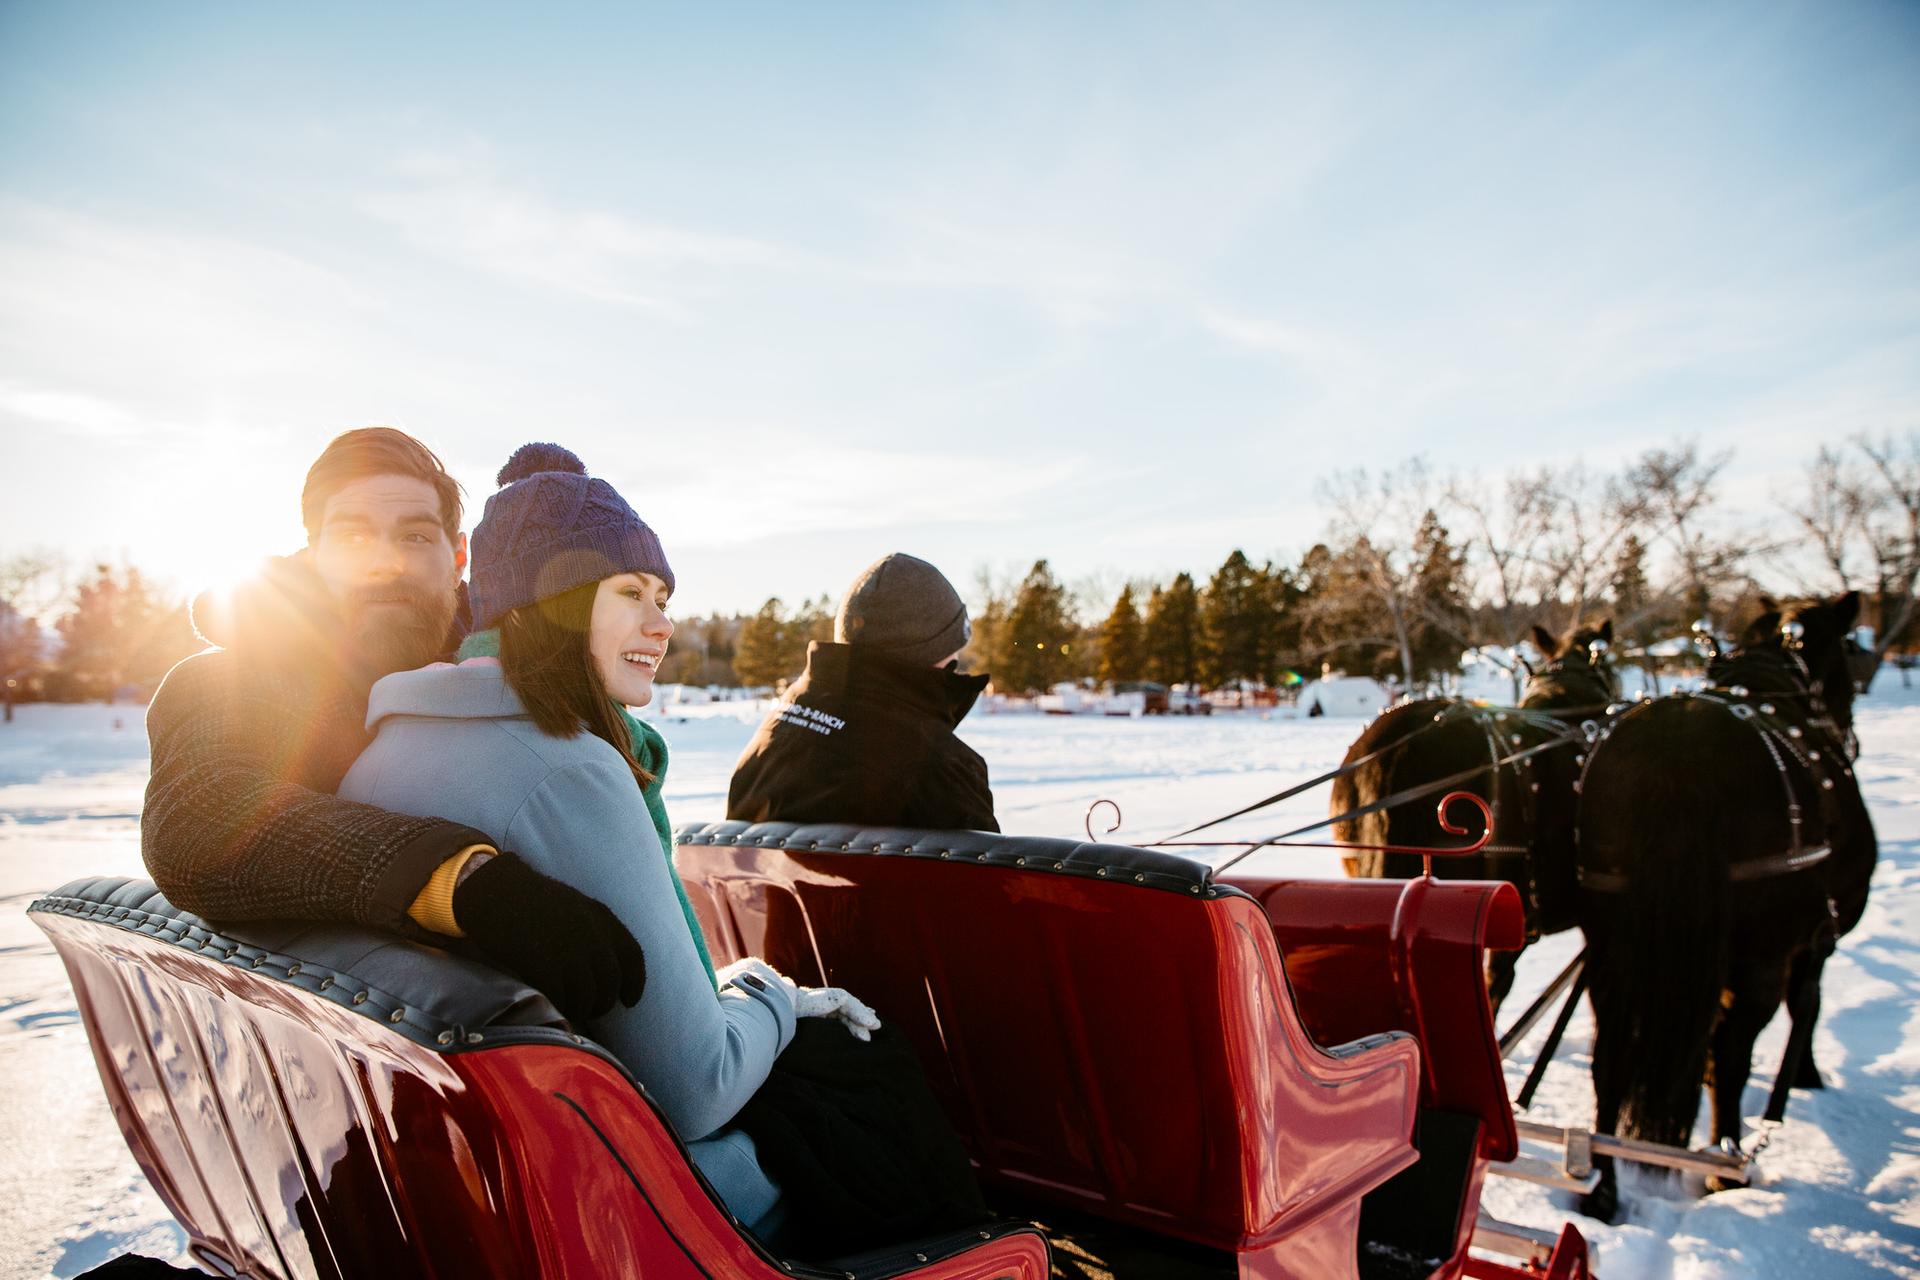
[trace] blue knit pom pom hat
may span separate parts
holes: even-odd
[[[674,577],[657,536],[607,481],[590,477],[578,456],[554,443],[529,443],[516,450],[495,478],[501,488],[487,500],[481,521],[472,533],[469,596],[475,630],[494,628],[507,612],[620,573],[652,573],[674,587]]]

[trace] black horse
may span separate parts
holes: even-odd
[[[1528,942],[1576,924],[1576,889],[1573,852],[1574,780],[1586,742],[1618,691],[1607,653],[1613,632],[1610,621],[1577,628],[1562,640],[1536,626],[1533,640],[1548,662],[1529,679],[1519,708],[1494,707],[1456,699],[1423,699],[1393,707],[1370,723],[1346,754],[1343,766],[1362,764],[1334,779],[1329,811],[1344,815],[1481,765],[1483,771],[1458,786],[1485,799],[1494,815],[1494,840],[1476,855],[1435,857],[1432,867],[1436,878],[1508,880],[1518,888],[1525,905]],[[1335,824],[1335,838],[1346,843],[1447,847],[1463,841],[1438,826],[1437,793]],[[1422,874],[1422,858],[1411,854],[1364,852],[1346,856],[1347,874],[1364,878],[1410,878]],[[1489,959],[1489,994],[1496,1010],[1511,988],[1518,952],[1494,952]],[[1509,763],[1498,763],[1533,748],[1545,748]]]
[[[1863,913],[1878,846],[1853,769],[1852,682],[1844,640],[1858,613],[1858,594],[1765,610],[1730,654],[1715,656],[1708,669],[1710,689],[1645,701],[1615,719],[1589,754],[1576,806],[1582,926],[1588,939],[1590,996],[1596,1020],[1592,1059],[1599,1131],[1681,1146],[1691,1139],[1703,1081],[1712,1091],[1713,1140],[1724,1148],[1737,1146],[1754,1041],[1785,999],[1792,1021],[1788,1069],[1793,1084],[1820,1087],[1811,1044],[1824,959]],[[1612,1161],[1600,1160],[1603,1181],[1582,1205],[1590,1215],[1610,1220],[1619,1202]]]

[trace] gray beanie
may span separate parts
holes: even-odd
[[[870,650],[906,665],[931,666],[966,646],[972,634],[965,604],[946,577],[930,563],[903,553],[892,553],[866,568],[848,589],[835,620],[834,641]]]

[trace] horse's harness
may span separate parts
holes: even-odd
[[[1515,829],[1500,821],[1503,775],[1513,770],[1522,812],[1524,842],[1491,842],[1480,851],[1488,864],[1521,859],[1525,868],[1529,921],[1536,919],[1541,908],[1531,840],[1537,826],[1537,797],[1541,783],[1520,775],[1517,764],[1502,763],[1509,748],[1522,746],[1526,735],[1508,727],[1509,720],[1559,740],[1559,745],[1584,746],[1596,741],[1602,719],[1615,703],[1605,702],[1569,707],[1526,707],[1525,702],[1567,677],[1599,682],[1604,695],[1610,682],[1597,673],[1606,652],[1605,641],[1597,641],[1590,649],[1568,652],[1537,671],[1532,671],[1519,708],[1474,708],[1473,719],[1486,738],[1493,775],[1489,789],[1493,831],[1500,834]],[[1520,762],[1532,771],[1535,762],[1530,758]]]
[[[1850,778],[1850,761],[1857,756],[1857,739],[1850,730],[1843,732],[1826,707],[1820,686],[1796,648],[1750,650],[1727,658],[1716,657],[1707,670],[1712,687],[1667,696],[1717,704],[1757,735],[1772,762],[1786,801],[1790,837],[1788,848],[1779,853],[1730,865],[1727,878],[1734,882],[1746,882],[1799,872],[1820,863],[1832,854],[1831,843],[1808,844],[1805,835],[1805,811],[1793,764],[1810,791],[1809,800],[1819,808],[1822,834],[1832,833],[1837,823],[1835,770]],[[1789,673],[1800,689],[1755,693],[1736,679],[1761,659],[1785,657]],[[1630,883],[1624,873],[1576,868],[1581,888],[1602,893],[1624,892]],[[1635,705],[1602,730],[1583,763],[1577,790],[1583,790],[1593,760],[1615,729],[1659,700],[1651,700]],[[1792,716],[1781,707],[1805,701],[1805,713]]]

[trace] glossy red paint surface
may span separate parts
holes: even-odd
[[[1586,1241],[1572,1225],[1564,1226],[1550,1258],[1544,1266],[1532,1268],[1520,1267],[1480,1258],[1469,1258],[1461,1275],[1470,1280],[1591,1280],[1591,1257]]]
[[[644,1262],[646,1277],[708,1274],[772,1280],[783,1275],[740,1233],[690,1173],[672,1137],[623,1076],[597,1057],[557,1046],[526,1046],[460,1055],[453,1063],[474,1094],[487,1102],[495,1118],[497,1157],[517,1195],[506,1211],[528,1223],[539,1261],[538,1275],[581,1277],[636,1275]],[[918,1280],[1044,1280],[1047,1270],[1044,1242],[1036,1235],[1015,1235],[983,1243],[956,1257],[909,1273]]]
[[[1523,943],[1524,920],[1517,890],[1502,882],[1436,881],[1336,881],[1229,876],[1226,880],[1257,898],[1271,924],[1302,1021],[1319,1043],[1337,1043],[1392,1028],[1412,1032],[1423,1046],[1422,1102],[1480,1117],[1482,1153],[1489,1160],[1509,1160],[1518,1148],[1483,975],[1484,949],[1515,949]]]
[[[616,1068],[590,1051],[566,1045],[500,1045],[445,1057],[324,998],[204,954],[100,923],[36,914],[66,963],[111,1104],[134,1155],[199,1249],[257,1277],[557,1277],[568,1280],[643,1274],[651,1280],[706,1276],[774,1280],[784,1275],[758,1253],[707,1195],[654,1111]],[[1018,1232],[908,1273],[917,1280],[1045,1280],[1045,1244],[1037,1234]]]
[[[1419,1051],[1410,1037],[1394,1038],[1335,1057],[1318,1048],[1294,1010],[1269,921],[1257,903],[1238,896],[1198,897],[1087,878],[944,861],[683,845],[677,862],[716,938],[716,959],[758,954],[799,980],[847,986],[912,1038],[951,1116],[989,1180],[1031,1196],[1216,1247],[1275,1255],[1273,1275],[1286,1274],[1288,1249],[1302,1253],[1294,1274],[1329,1275],[1327,1222],[1344,1221],[1344,1248],[1351,1253],[1358,1197],[1415,1159],[1409,1139],[1419,1088]]]

